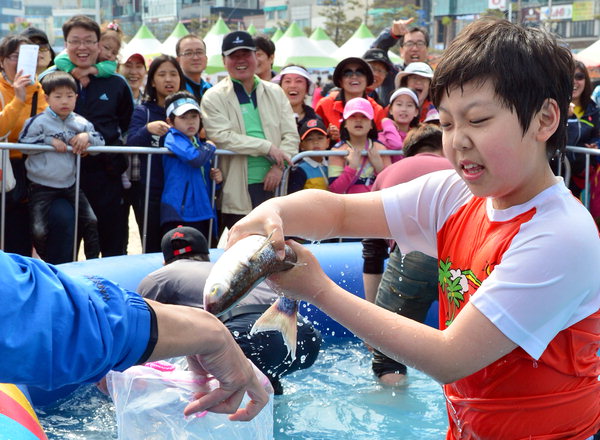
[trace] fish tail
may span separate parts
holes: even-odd
[[[296,357],[297,335],[297,302],[282,297],[277,299],[259,318],[254,324],[250,332],[251,335],[259,332],[272,331],[279,331],[282,335],[283,339],[293,362]],[[289,304],[294,303],[290,311]]]

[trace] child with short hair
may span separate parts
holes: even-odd
[[[470,438],[518,439],[529,438],[589,440],[600,430],[600,359],[597,354],[600,344],[600,240],[596,225],[584,206],[571,195],[561,178],[554,176],[547,160],[547,150],[565,149],[566,119],[573,86],[574,63],[569,49],[542,28],[523,27],[501,19],[483,18],[467,26],[444,52],[432,82],[431,95],[440,115],[444,152],[455,170],[430,173],[406,183],[376,192],[348,195],[309,190],[266,201],[230,230],[228,246],[250,233],[271,236],[278,253],[283,254],[284,236],[299,236],[313,240],[339,236],[394,238],[402,252],[420,251],[437,259],[439,271],[440,330],[435,329],[380,308],[346,291],[326,277],[314,256],[299,244],[288,242],[303,264],[269,277],[287,297],[310,301],[382,353],[424,372],[443,384],[449,419],[447,439]]]
[[[85,88],[89,82],[89,74],[103,78],[109,77],[115,73],[117,69],[117,59],[122,43],[123,33],[119,26],[115,23],[109,23],[106,28],[102,30],[99,42],[98,41],[99,49],[97,63],[85,69],[77,67],[70,59],[66,52],[59,54],[54,60],[57,69],[72,74]]]
[[[374,111],[370,102],[363,98],[353,98],[346,103],[343,113],[343,121],[340,127],[340,134],[341,140],[331,151],[348,151],[348,156],[330,156],[328,172],[329,180],[329,190],[338,193],[357,193],[370,191],[377,174],[392,162],[389,156],[380,155],[379,152],[386,149],[384,145],[377,141],[377,130],[374,120]],[[362,156],[363,150],[369,154]]]
[[[210,220],[216,221],[215,213],[211,203],[212,198],[210,181],[212,177],[219,184],[222,176],[216,169],[211,170],[211,163],[216,147],[212,144],[201,140],[198,135],[202,124],[199,104],[193,95],[186,91],[179,91],[166,97],[165,102],[167,122],[171,127],[166,135],[164,145],[175,155],[163,155],[164,188],[161,199],[161,228],[164,233],[180,225],[194,227],[206,237],[210,234]]]
[[[328,181],[327,158],[322,156],[310,156],[304,158],[291,170],[288,185],[288,193],[296,192],[302,189],[328,189]],[[327,133],[327,129],[320,118],[308,119],[300,128],[299,133],[301,141],[299,148],[300,152],[307,151],[324,151],[328,149],[329,145],[329,137]]]
[[[85,154],[89,145],[98,146],[104,145],[104,139],[94,128],[93,124],[74,112],[77,96],[77,86],[75,80],[67,73],[58,71],[50,73],[46,76],[42,85],[49,106],[41,113],[27,120],[19,137],[19,142],[29,144],[43,144],[53,146],[56,151],[27,152],[27,158],[25,164],[28,178],[31,182],[29,204],[31,219],[31,228],[34,246],[41,259],[46,259],[46,246],[51,203],[58,198],[65,198],[75,207],[76,187],[76,155]],[[83,191],[79,189],[79,197],[78,224],[84,240],[84,251],[87,259],[98,258],[100,251],[96,217]],[[67,151],[68,144],[73,147],[72,153]]]
[[[403,143],[410,129],[419,125],[419,115],[420,109],[418,96],[414,90],[406,87],[401,87],[394,91],[390,98],[388,116],[382,120],[382,130],[378,136],[378,140],[389,150],[396,150],[401,151],[403,148]],[[392,164],[402,159],[402,155],[391,156]]]

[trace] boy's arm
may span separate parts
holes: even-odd
[[[195,168],[200,168],[212,159],[216,148],[210,143],[197,140],[199,144],[199,148],[195,148],[183,135],[170,131],[166,136],[164,146],[174,153],[177,158]]]
[[[105,142],[103,136],[97,131],[92,123],[88,121],[86,121],[86,125],[85,132],[87,132],[89,137],[88,141],[91,146],[104,146]]]
[[[25,144],[40,144],[54,146],[53,141],[55,138],[45,133],[44,128],[44,124],[39,122],[39,118],[34,117],[27,119],[19,136],[18,142]],[[42,153],[41,151],[26,151],[25,154],[32,155]]]
[[[74,63],[72,63],[67,53],[61,53],[55,57],[54,62],[55,65],[58,70],[63,71],[69,73],[76,67]]]

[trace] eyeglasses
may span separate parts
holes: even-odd
[[[360,69],[356,70],[355,70],[348,69],[343,71],[342,76],[346,78],[349,78],[353,76],[360,77],[366,76],[366,72]]]
[[[205,55],[205,51],[199,50],[195,51],[185,51],[179,55],[186,58],[201,57]]]
[[[424,41],[409,41],[404,43],[403,42],[403,47],[410,48],[408,49],[416,47],[420,49],[426,47],[426,42]]]
[[[7,59],[14,62],[18,61],[19,53],[20,52],[16,52],[6,57]]]
[[[39,47],[39,52],[41,53],[45,53],[50,51],[50,47],[49,46],[45,44],[38,45]]]
[[[91,47],[98,43],[96,42],[98,41],[88,40],[83,41],[79,40],[69,40],[68,39],[67,44],[74,47],[81,47],[79,46]]]
[[[574,75],[574,79],[578,81],[581,81],[585,80],[585,74],[581,72],[576,72]]]

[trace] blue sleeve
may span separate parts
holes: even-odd
[[[391,28],[384,28],[381,32],[371,45],[371,48],[376,48],[384,50],[386,52],[393,47],[396,43],[401,41],[401,39],[394,36],[391,32]]]
[[[3,305],[0,311],[1,338],[0,343],[0,376],[4,382],[32,385],[48,390],[71,384],[96,382],[112,369],[123,370],[137,363],[147,348],[150,332],[150,312],[145,302],[139,295],[122,289],[110,281],[96,277],[70,278],[55,267],[35,259],[0,252],[0,283],[2,287]]]
[[[147,107],[143,105],[139,105],[135,107],[132,115],[127,136],[127,145],[132,146],[151,146],[152,142],[152,135],[148,130],[146,126],[148,122],[152,122],[152,120],[149,116],[149,111]]]
[[[216,149],[215,146],[209,143],[198,140],[199,147],[197,148],[183,135],[171,128],[165,139],[165,147],[175,154],[175,156],[182,161],[195,168],[200,168],[211,161]]]

